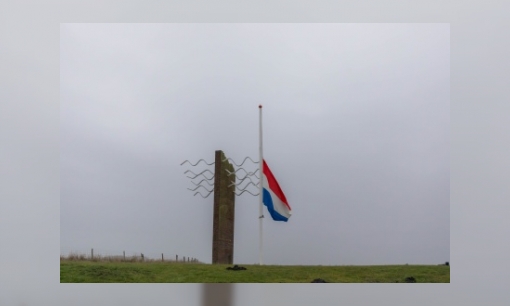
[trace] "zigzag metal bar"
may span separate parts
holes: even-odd
[[[255,175],[251,172],[245,175],[246,176],[240,177],[236,176],[237,181],[238,180],[242,180],[241,181],[249,177],[253,176],[257,178],[257,179],[261,179],[256,175]]]
[[[236,187],[237,190],[242,191],[247,190],[246,188],[250,185],[252,185],[258,188],[257,184],[255,184],[251,182],[249,183],[245,186],[246,187],[240,188],[237,186]]]
[[[243,180],[249,177],[253,176],[257,178],[257,179],[261,179],[256,175],[255,175],[251,172],[242,177],[238,177],[236,176],[237,179],[242,181]]]
[[[202,175],[208,180],[212,180],[210,179],[214,178],[214,173],[211,171],[207,169],[198,174],[196,174],[193,172],[189,170],[183,173],[185,174],[189,172],[193,174],[194,175],[196,176],[192,177],[187,176],[188,178],[193,179],[194,179],[200,175]],[[207,178],[207,176],[205,176],[204,172],[210,172],[213,176],[211,178]]]
[[[246,172],[247,171],[243,168],[238,168],[238,169],[233,172],[232,172],[227,169],[224,170],[229,174],[229,175],[233,173],[236,174],[237,174],[238,171],[242,170]]]
[[[192,164],[192,163],[188,161],[190,160],[186,160],[180,164],[181,166],[185,163],[188,162],[190,165],[195,166],[199,164],[200,162],[201,161],[202,161],[208,165],[213,165],[214,163],[215,162],[209,163],[207,163],[204,159],[200,159],[196,164]]]
[[[230,187],[234,185],[239,186],[247,179],[251,182],[246,185],[249,185],[250,183],[256,186],[258,186],[259,183],[256,183],[251,180],[251,178],[247,177],[246,177],[238,183],[237,184],[235,183],[230,184],[228,187]]]
[[[201,187],[205,189],[206,191],[211,192],[214,190],[209,190],[205,187],[203,185],[199,185],[194,189],[187,188],[188,190],[195,191],[199,188]]]
[[[242,170],[246,173],[251,174],[257,173],[256,172],[260,170],[258,169],[253,172],[249,172],[247,171],[243,168],[239,168],[233,172],[231,172],[227,169],[224,170],[227,171],[229,174],[236,173],[241,170]]]
[[[240,165],[238,165],[232,160],[234,159],[228,158],[223,160],[223,161],[227,161],[227,160],[232,162],[233,163],[238,167],[241,167],[247,159],[249,159],[254,163],[258,164],[260,162],[256,161],[258,162],[253,161],[250,157],[246,157]]]
[[[260,169],[257,169],[253,172],[248,172],[246,170],[242,169],[246,172],[247,172],[247,175],[245,176],[257,176],[255,177],[260,178],[256,175],[254,174],[261,171],[258,170]]]
[[[240,168],[233,172],[228,171],[230,170],[225,169],[229,175],[233,173],[237,174],[236,175],[236,178],[239,179],[243,180],[244,179],[247,177],[251,176],[255,176],[257,179],[261,179],[256,175],[254,174],[258,171],[260,170],[258,169],[253,172],[247,172],[244,168]],[[242,170],[247,174],[243,177],[239,177],[238,178],[237,173],[240,170]]]
[[[248,190],[243,190],[243,191],[239,193],[233,192],[238,196],[239,196],[243,194],[244,192],[248,192],[249,193],[253,196],[257,196],[260,194],[258,193],[254,194],[252,193]]]
[[[198,191],[193,195],[196,196],[197,194],[201,194],[199,195],[203,198],[207,198],[212,192],[213,191],[209,192],[206,196],[204,196]]]
[[[186,176],[187,178],[194,179],[199,176],[202,175],[205,179],[210,180],[211,180],[215,177],[213,176],[210,178],[209,179],[206,175],[202,174],[199,174],[193,177],[187,176]]]
[[[193,174],[194,175],[199,175],[205,173],[205,172],[209,172],[214,175],[214,173],[208,169],[204,170],[201,172],[197,174],[190,170],[185,171],[184,174],[188,173],[189,172]]]
[[[194,185],[198,186],[200,184],[205,181],[206,182],[210,185],[208,186],[212,186],[210,187],[214,186],[214,183],[211,184],[209,181],[213,179],[208,180],[204,179],[203,179],[198,183],[194,183],[196,182],[191,181]]]
[[[247,173],[244,177],[238,179],[244,180],[245,178],[253,176],[257,178],[258,179],[259,179],[261,178],[253,173],[255,172],[251,172]]]

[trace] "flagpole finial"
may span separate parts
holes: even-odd
[[[259,108],[262,108],[262,106],[263,105],[259,104]]]

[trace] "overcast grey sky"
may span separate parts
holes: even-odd
[[[448,24],[60,24],[60,252],[65,255],[72,251],[88,253],[92,247],[99,254],[143,253],[149,257],[184,255],[210,263],[212,250],[212,196],[205,199],[186,189],[194,187],[183,171],[209,169],[202,163],[195,168],[180,165],[186,158],[194,162],[202,158],[212,163],[215,151],[220,149],[239,164],[247,155],[258,160],[258,105],[263,104],[264,156],[286,195],[294,213],[287,223],[272,221],[267,213],[264,223],[264,263],[306,265],[437,264],[450,260],[450,134],[450,29]],[[258,263],[258,198],[245,194],[236,198],[234,262],[247,264]]]

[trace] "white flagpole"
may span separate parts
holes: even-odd
[[[263,156],[262,133],[262,105],[259,105],[259,173],[260,177],[259,184],[260,182],[259,191],[259,265],[262,265],[262,256],[263,234],[263,196],[262,192],[263,188],[262,186],[263,176]]]

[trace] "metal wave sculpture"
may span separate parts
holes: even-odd
[[[238,167],[234,172],[226,170],[229,175],[234,174],[236,175],[236,179],[240,182],[230,184],[229,187],[234,186],[236,187],[234,193],[239,196],[246,192],[254,196],[258,196],[261,192],[252,192],[246,188],[252,185],[258,189],[260,186],[260,177],[256,175],[258,169],[254,171],[248,171],[241,166],[248,160],[257,165],[259,162],[254,160],[249,157],[246,157],[241,164],[234,163],[236,162],[230,158],[224,160],[228,160]],[[236,173],[242,170],[246,174],[242,177],[238,177]],[[250,177],[255,177],[259,182],[254,182]],[[246,180],[250,181],[242,187],[242,186]],[[240,192],[236,192],[236,190],[239,191]]]
[[[259,161],[255,161],[249,157],[245,157],[241,163],[237,164],[233,159],[229,158],[223,159],[223,161],[228,161],[235,165],[238,168],[233,172],[225,170],[229,175],[234,173],[239,183],[233,183],[229,185],[229,187],[234,186],[237,188],[233,191],[238,197],[244,193],[248,193],[253,196],[257,196],[261,193],[249,191],[248,187],[253,186],[258,189],[260,186],[260,178],[256,173],[261,171],[258,168],[254,171],[248,171],[242,167],[248,160],[255,164],[259,164]],[[186,188],[191,191],[195,191],[194,196],[199,195],[203,198],[207,198],[214,190],[215,188],[209,189],[202,183],[206,183],[210,187],[214,187],[214,172],[208,169],[206,169],[198,173],[196,173],[190,170],[186,170],[183,174],[192,174],[187,176],[195,186],[195,188]],[[185,160],[180,164],[181,166],[187,163],[194,167],[202,162],[207,165],[210,166],[215,164],[215,162],[209,163],[202,158],[195,163],[190,162],[189,160]],[[192,180],[200,176],[204,178],[197,183]],[[244,171],[244,176],[239,176],[236,174],[240,171]],[[204,193],[198,188],[202,187],[205,191]],[[205,173],[209,173],[213,176],[209,177]],[[252,180],[252,176],[256,178],[256,181]],[[244,184],[245,181],[249,181],[248,183]]]
[[[190,179],[191,179],[191,183],[195,184],[195,188],[186,188],[191,191],[195,191],[194,196],[199,195],[203,198],[207,198],[214,190],[214,188],[209,189],[202,183],[206,183],[210,187],[214,187],[214,172],[208,169],[206,169],[198,173],[196,173],[190,170],[186,170],[183,174],[191,174],[185,176]],[[193,167],[197,166],[201,162],[202,162],[209,166],[215,164],[215,162],[209,163],[203,159],[199,159],[196,163],[193,163],[188,160],[183,161],[180,165],[185,165],[183,164],[188,163]],[[197,183],[192,180],[196,179],[199,176],[203,178]],[[209,172],[213,176],[208,177],[205,173]],[[199,190],[200,186],[206,191]]]

